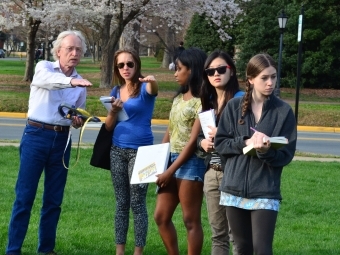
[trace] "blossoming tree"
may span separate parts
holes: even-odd
[[[0,19],[0,27],[9,29],[21,24],[27,27],[27,54],[25,80],[31,80],[33,76],[35,40],[36,34],[40,26],[47,26],[52,35],[57,31],[82,27],[85,32],[92,31],[92,36],[98,36],[97,40],[100,41],[102,54],[101,65],[101,76],[100,87],[105,88],[111,87],[112,81],[113,59],[115,49],[124,30],[129,23],[136,21],[147,27],[152,25],[152,20],[157,17],[160,21],[162,25],[151,29],[155,33],[164,26],[174,31],[183,29],[183,26],[188,23],[193,13],[204,13],[208,19],[219,27],[218,31],[222,39],[229,39],[226,29],[221,25],[221,20],[227,15],[231,23],[236,15],[241,11],[237,4],[232,0],[119,0],[66,0],[62,1],[52,0],[2,0],[0,7],[0,13],[3,13],[4,19]],[[165,46],[167,43],[165,39]]]

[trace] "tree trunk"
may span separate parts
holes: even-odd
[[[120,11],[115,21],[116,25],[111,35],[110,32],[111,21],[113,17],[112,15],[105,15],[104,18],[102,37],[101,39],[102,45],[101,49],[102,49],[101,75],[100,88],[111,88],[112,84],[113,70],[113,63],[114,53],[117,46],[118,46],[119,40],[123,32],[124,28],[131,20],[135,18],[138,13],[139,13],[140,9],[136,10],[132,10],[124,19],[123,7],[125,6],[120,2]],[[151,0],[143,0],[142,4],[144,6]]]
[[[90,49],[89,50],[91,54],[92,63],[95,63],[95,59],[96,61],[95,56],[96,52],[95,43],[93,42],[91,46],[90,44]]]
[[[136,21],[133,25],[133,30],[135,37],[132,38],[132,45],[131,45],[138,55],[139,55],[140,38],[140,25],[139,21],[137,24]]]
[[[121,36],[119,40],[119,47],[117,48],[121,49],[127,46],[127,43],[124,37],[125,36]]]
[[[35,47],[35,42],[36,36],[39,26],[41,22],[40,20],[35,20],[31,17],[29,17],[28,20],[27,24],[28,22],[27,30],[28,28],[27,37],[27,54],[26,61],[25,74],[23,78],[24,81],[32,81],[34,72],[34,67]]]
[[[102,45],[101,50],[102,54],[101,69],[101,75],[100,88],[112,88],[113,72],[113,62],[115,50],[119,42],[119,39],[123,31],[124,27],[119,25],[117,27],[114,32],[110,35],[110,27],[111,23],[112,15],[106,15],[104,19],[104,27],[102,37]]]
[[[113,68],[113,64],[114,52],[113,48],[107,46],[102,50],[106,53],[102,55],[101,74],[100,88],[110,88],[112,87],[113,71],[112,73]]]
[[[165,42],[164,49],[164,53],[162,62],[161,67],[164,68],[168,68],[170,63],[172,62],[172,60],[174,52],[173,53],[174,37],[175,39],[174,33],[172,29],[167,27],[165,33],[164,44]]]
[[[140,23],[133,23],[132,27],[133,35],[132,37],[127,39],[126,37],[122,36],[120,37],[119,44],[119,48],[123,48],[126,47],[134,49],[139,56],[140,37]]]
[[[100,45],[98,40],[97,43],[95,45],[95,56],[98,62],[100,61],[100,51],[99,53],[100,49]]]
[[[50,46],[50,42],[48,38],[48,34],[46,32],[45,37],[45,54],[44,59],[50,61],[50,55],[51,57],[50,50],[51,50]]]

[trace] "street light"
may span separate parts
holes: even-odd
[[[279,25],[280,31],[280,40],[279,55],[277,79],[276,87],[274,93],[276,96],[280,97],[280,88],[281,70],[282,51],[283,35],[283,34],[288,18],[284,12],[283,8],[282,11],[278,18]]]

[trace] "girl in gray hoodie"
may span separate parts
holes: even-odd
[[[246,93],[244,97],[231,99],[222,114],[215,138],[215,146],[216,150],[226,162],[222,182],[220,187],[221,193],[220,204],[225,206],[233,238],[239,254],[249,255],[258,254],[273,254],[272,248],[275,226],[281,200],[280,186],[282,169],[293,160],[296,147],[297,129],[294,115],[290,106],[272,94],[277,80],[277,72],[273,58],[266,54],[258,54],[251,58],[247,65],[246,74],[247,78],[246,85]],[[287,138],[290,143],[278,149],[274,149],[268,139],[268,137],[283,136]],[[255,156],[244,155],[242,148],[252,143],[257,152]]]

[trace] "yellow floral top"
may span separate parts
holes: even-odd
[[[169,120],[169,128],[170,144],[171,148],[170,151],[174,153],[180,153],[183,149],[187,143],[189,141],[192,127],[202,107],[200,98],[196,98],[194,97],[187,101],[183,100],[183,94],[180,94],[174,99],[170,113]]]

